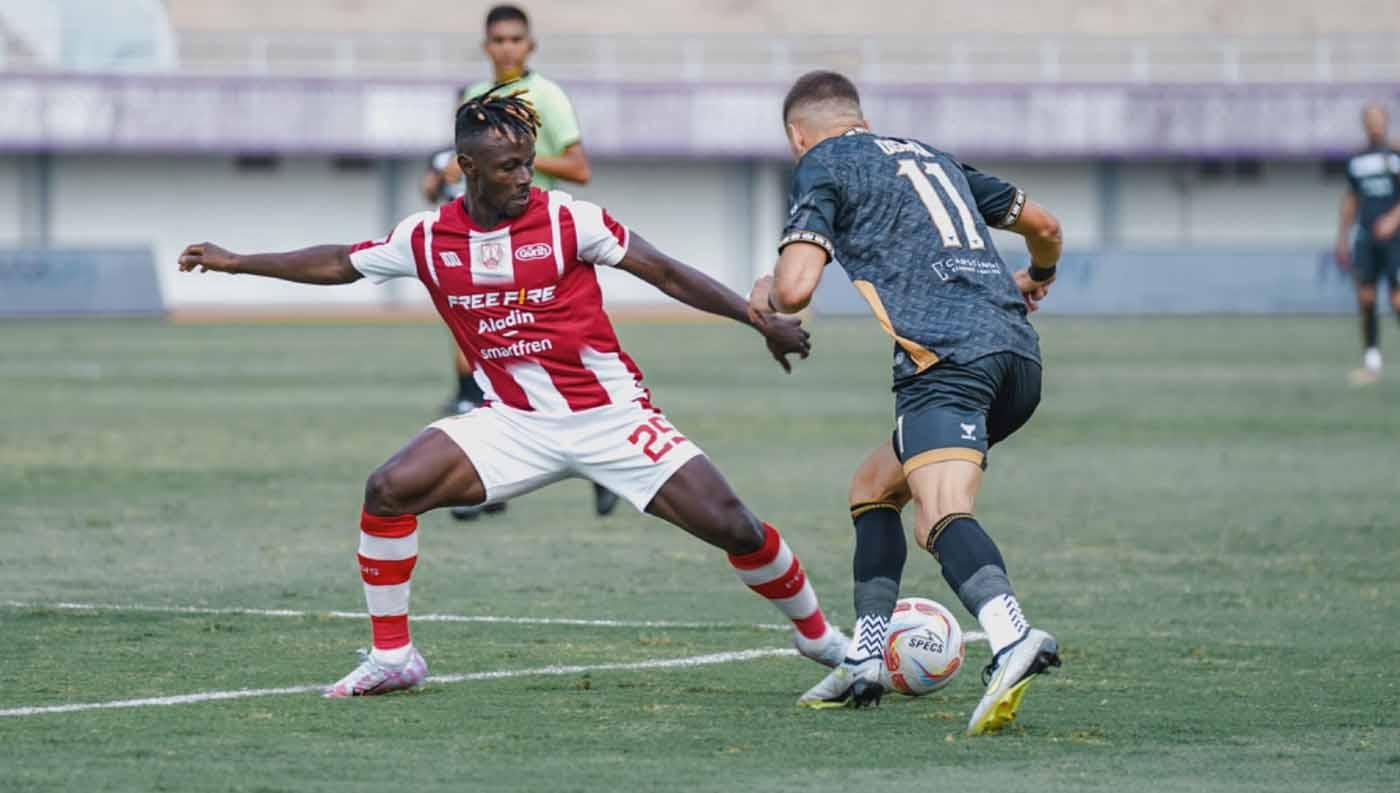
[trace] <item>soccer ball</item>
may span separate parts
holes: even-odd
[[[922,696],[942,688],[955,677],[963,662],[965,649],[961,628],[952,614],[938,602],[922,598],[905,598],[898,601],[893,611],[885,645],[882,678],[885,687],[909,696]]]

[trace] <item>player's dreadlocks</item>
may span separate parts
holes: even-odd
[[[519,89],[507,94],[497,96],[494,92],[508,83],[493,87],[483,94],[465,102],[457,110],[455,124],[455,139],[460,150],[465,141],[489,130],[495,130],[506,136],[518,139],[522,137],[535,138],[541,122],[533,103],[523,97],[527,89]]]

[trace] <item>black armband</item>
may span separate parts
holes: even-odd
[[[1033,264],[1028,269],[1029,278],[1038,283],[1042,283],[1052,280],[1056,274],[1056,266],[1043,267]]]

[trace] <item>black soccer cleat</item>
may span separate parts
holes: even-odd
[[[595,511],[598,516],[606,516],[612,513],[615,509],[619,501],[619,497],[614,493],[601,485],[594,483]]]

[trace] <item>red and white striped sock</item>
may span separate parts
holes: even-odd
[[[418,556],[417,519],[413,514],[387,517],[373,515],[362,511],[360,539],[358,557],[372,629],[373,655],[380,663],[399,664],[407,661],[411,648],[408,615],[411,575]]]
[[[742,582],[755,592],[767,599],[792,621],[798,632],[807,639],[818,639],[827,632],[827,624],[814,591],[807,579],[799,561],[776,529],[764,522],[765,541],[760,549],[745,555],[730,555],[729,560]]]

